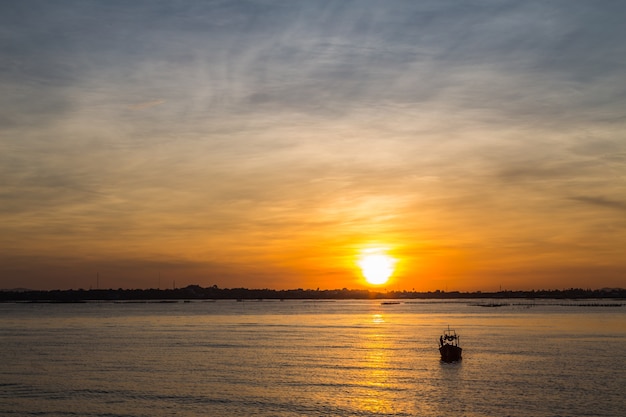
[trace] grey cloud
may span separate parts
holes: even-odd
[[[600,196],[575,196],[570,198],[570,200],[581,202],[587,204],[594,206],[612,209],[615,209],[621,211],[626,211],[626,201],[616,200]]]
[[[517,165],[513,163],[509,166],[501,170],[498,174],[499,178],[507,182],[539,181],[562,180],[579,177],[592,164],[588,162],[550,162],[535,160],[529,162],[525,165]]]
[[[526,115],[543,120],[548,112],[552,119],[586,119],[598,117],[597,111],[587,113],[586,108],[593,104],[596,110],[624,101],[623,88],[617,88],[624,65],[613,57],[622,55],[623,44],[619,42],[624,25],[610,24],[602,37],[591,31],[581,31],[585,21],[579,20],[584,11],[577,10],[575,17],[535,2],[528,6],[508,6],[456,9],[447,4],[428,12],[428,19],[415,19],[420,25],[404,16],[416,17],[418,10],[385,10],[374,8],[370,16],[361,14],[360,19],[369,20],[368,24],[349,24],[356,18],[352,10],[340,10],[335,21],[345,18],[341,25],[325,26],[318,32],[309,24],[287,45],[275,45],[276,49],[267,52],[279,54],[269,61],[267,73],[275,71],[280,85],[275,100],[286,100],[286,104],[302,103],[320,105],[332,102],[339,107],[391,100],[420,104],[435,103],[440,100],[455,102],[458,111],[474,108],[485,108],[522,121]],[[566,53],[560,50],[573,31],[586,42],[572,42]],[[589,63],[575,66],[564,55],[584,60],[590,55]],[[606,91],[586,84],[590,78],[607,86]],[[264,60],[252,60],[250,69],[263,68]],[[267,85],[267,80],[260,79],[253,85]],[[291,56],[284,55],[289,48],[294,49]],[[620,10],[604,10],[605,15]]]
[[[446,100],[460,112],[473,108],[488,108],[510,118],[544,117],[547,109],[553,118],[591,116],[582,110],[591,103],[598,107],[612,101],[624,102],[623,88],[589,90],[588,80],[618,84],[625,65],[614,58],[625,53],[621,35],[626,30],[614,17],[624,10],[618,2],[601,7],[578,3],[574,8],[568,4],[535,2],[474,3],[460,2],[354,2],[338,1],[281,3],[249,1],[227,2],[135,2],[128,4],[92,1],[60,4],[39,3],[45,14],[37,15],[24,6],[17,7],[2,20],[16,47],[3,55],[3,62],[17,62],[21,69],[5,71],[3,78],[15,82],[38,79],[48,98],[58,93],[60,101],[73,98],[45,86],[79,85],[103,90],[103,98],[114,99],[129,93],[148,100],[156,96],[179,105],[179,111],[189,118],[192,114],[217,115],[226,112],[253,112],[271,109],[298,109],[305,112],[347,112],[352,108],[390,101],[412,103],[419,108]],[[63,112],[63,107],[31,108],[34,113]],[[33,87],[32,101],[36,101],[42,89]],[[24,22],[33,30],[19,30]]]

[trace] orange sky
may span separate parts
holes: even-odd
[[[626,272],[626,161],[625,120],[626,28],[618,17],[626,6],[516,2],[461,8],[448,2],[329,2],[265,2],[253,8],[250,3],[235,1],[220,5],[191,1],[165,9],[158,2],[111,5],[104,1],[79,4],[61,1],[37,11],[24,5],[0,5],[0,22],[14,46],[0,52],[0,89],[0,288],[140,288],[190,285],[262,288],[368,288],[356,264],[362,249],[381,248],[397,260],[395,273],[383,290],[495,290],[624,287]]]

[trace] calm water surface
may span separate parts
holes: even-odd
[[[624,416],[626,376],[626,307],[564,306],[549,302],[488,308],[475,305],[476,301],[442,302],[417,301],[385,306],[379,301],[274,301],[252,302],[221,301],[177,303],[0,304],[0,416],[445,416]],[[449,323],[461,336],[464,361],[452,364],[440,363],[437,347],[438,336]]]

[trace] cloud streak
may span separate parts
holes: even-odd
[[[148,101],[140,103],[130,105],[127,107],[131,110],[142,110],[158,106],[163,104],[167,101],[161,99],[157,99],[157,100]]]
[[[572,200],[584,203],[591,205],[605,208],[614,209],[621,211],[626,211],[626,202],[617,200],[609,199],[604,197],[596,196],[577,196],[571,197],[571,201]]]

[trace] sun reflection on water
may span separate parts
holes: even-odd
[[[386,321],[382,314],[377,313],[371,315],[371,322],[374,326],[364,335],[362,349],[363,347],[364,354],[362,366],[365,372],[363,383],[364,387],[363,394],[360,399],[360,409],[365,412],[377,415],[393,413],[394,408],[394,402],[392,397],[393,385],[390,374],[391,362],[392,358],[390,356],[393,351],[392,347],[393,339],[387,334]]]
[[[372,319],[372,323],[376,324],[380,324],[385,322],[384,318],[382,314],[373,314]]]

